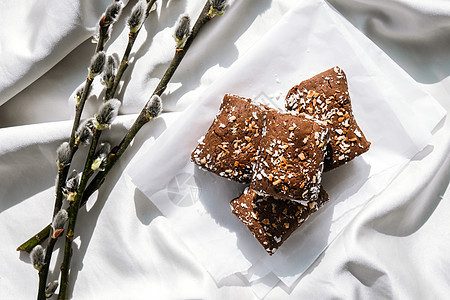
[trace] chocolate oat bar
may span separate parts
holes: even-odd
[[[353,116],[350,96],[349,94],[346,76],[342,69],[336,66],[309,79],[302,82],[290,90],[286,97],[286,109],[305,114],[322,121],[327,122],[330,126],[330,142],[328,146],[324,169],[325,171],[333,169],[353,159],[357,156],[367,151],[371,144],[365,137]]]
[[[252,175],[252,166],[254,161],[257,148],[261,136],[265,107],[254,104],[251,100],[234,95],[227,94],[224,97],[218,113],[205,136],[200,140],[198,145],[191,154],[192,161],[199,166],[204,169],[226,178],[243,183],[250,183]]]
[[[305,222],[308,217],[322,206],[324,202],[328,200],[328,195],[321,186],[319,196],[316,200],[297,202],[286,200],[281,200],[268,196],[261,196],[257,194],[251,189],[247,188],[241,196],[235,199],[230,202],[233,213],[237,216],[240,221],[246,225],[255,237],[271,256],[295,230]]]
[[[301,201],[305,199],[316,200],[318,196],[322,173],[326,146],[329,140],[328,129],[322,122],[291,113],[285,113],[269,110],[266,114],[266,121],[262,133],[257,153],[257,159],[254,165],[252,181],[250,187],[257,193],[261,195],[269,195],[281,199],[287,199],[295,201]]]

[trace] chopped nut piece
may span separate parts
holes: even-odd
[[[316,207],[317,203],[315,202],[310,202],[308,205],[310,209],[312,209]]]
[[[281,183],[283,181],[280,179],[278,179],[271,184],[276,185],[277,185]]]

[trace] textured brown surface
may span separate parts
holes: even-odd
[[[291,110],[308,115],[322,121],[327,122],[330,126],[330,139],[325,160],[325,171],[335,168],[353,159],[364,152],[368,151],[370,144],[357,124],[352,112],[351,100],[349,95],[347,81],[345,73],[338,67],[334,67],[309,79],[302,82],[290,90],[286,97],[286,106],[287,110]]]
[[[282,113],[274,111],[267,111],[266,120],[257,153],[257,160],[254,166],[251,188],[261,195],[269,195],[277,198],[298,201],[306,199],[317,200],[323,167],[323,161],[328,140],[328,130],[326,126],[319,124],[319,122],[289,113]]]
[[[246,99],[238,96],[226,94],[224,97],[218,113],[215,118],[208,131],[191,154],[191,160],[202,168],[232,180],[244,183],[250,183],[252,172],[252,166],[261,134],[264,114],[262,113],[265,108],[252,104],[250,99]]]
[[[241,196],[231,201],[232,212],[237,216],[240,221],[246,225],[255,237],[271,256],[295,230],[313,213],[326,201],[328,200],[328,196],[324,189],[321,187],[318,199],[313,201],[303,201],[302,203],[286,200],[281,200],[266,196],[260,196],[250,189],[246,189]]]

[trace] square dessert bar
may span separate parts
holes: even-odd
[[[265,123],[257,152],[257,159],[254,165],[252,181],[250,187],[260,195],[269,195],[277,198],[298,201],[306,199],[315,201],[318,197],[326,147],[329,140],[327,127],[321,122],[290,113],[285,113],[274,111],[267,111]]]
[[[252,167],[259,142],[264,121],[264,112],[267,108],[252,103],[251,100],[234,95],[226,94],[223,99],[219,110],[213,122],[204,137],[200,140],[198,145],[191,154],[192,161],[199,166],[204,169],[226,178],[243,183],[250,183],[252,175]]]
[[[362,131],[359,127],[353,115],[350,96],[348,90],[346,75],[340,68],[336,66],[309,79],[302,82],[290,90],[286,97],[286,109],[305,114],[317,119],[328,123],[330,127],[330,141],[325,159],[325,171],[333,169],[353,159],[357,156],[365,152],[369,149],[371,143],[366,139]]]
[[[261,196],[257,194],[251,189],[247,188],[241,196],[235,199],[230,202],[232,211],[242,223],[244,223],[267,252],[272,255],[296,229],[304,223],[311,214],[318,210],[324,202],[328,200],[328,195],[321,186],[319,196],[315,201],[303,201],[300,203],[287,200],[281,200],[268,196]]]

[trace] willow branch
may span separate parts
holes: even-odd
[[[16,250],[19,251],[24,251],[28,253],[30,253],[32,249],[43,241],[48,237],[49,237],[51,230],[51,224],[49,224],[40,231],[19,246]]]
[[[82,111],[87,98],[88,92],[92,83],[92,79],[88,76],[86,80],[82,95],[78,104],[76,108],[76,114],[74,120],[70,138],[69,143],[71,150],[70,158],[70,162],[71,162],[78,148],[78,146],[75,141],[76,130],[78,129],[80,122]],[[58,176],[56,188],[56,194],[54,207],[53,216],[61,209],[64,197],[62,191],[65,184],[70,167],[70,163],[69,163],[63,168],[58,170]],[[23,251],[30,252],[34,246],[38,244],[42,241],[49,237],[50,232],[50,228],[47,226],[33,237],[29,239],[20,245],[17,249],[19,251]]]
[[[212,19],[212,18],[208,13],[210,9],[209,1],[207,1],[199,17],[194,25],[192,30],[183,47],[181,48],[177,48],[174,56],[170,64],[153,93],[159,96],[164,92],[167,87],[167,85],[181,62],[186,54],[192,43],[202,28],[206,23]]]
[[[92,174],[92,170],[91,168],[93,161],[96,148],[101,134],[101,130],[94,129],[92,140],[88,155],[86,160],[79,187],[77,194],[74,199],[71,203],[69,207],[69,223],[66,236],[63,262],[61,266],[61,282],[59,295],[58,299],[67,299],[67,292],[69,277],[69,272],[72,253],[72,245],[77,217],[79,210],[82,197],[87,184],[88,180]]]
[[[57,239],[51,238],[46,248],[45,258],[43,267],[42,268],[39,272],[38,296],[37,298],[38,300],[42,300],[46,299],[45,292],[47,283],[47,279],[50,265],[51,258],[54,247],[56,243]],[[50,224],[50,228],[51,230],[51,226]]]
[[[106,90],[105,97],[105,101],[113,98],[116,92],[123,74],[127,68],[129,64],[129,56],[142,26],[135,32],[130,32],[126,49],[122,57],[119,68],[116,75],[112,86]],[[157,0],[152,0],[147,3],[147,7],[145,16],[145,20],[149,16],[150,12],[156,1]]]
[[[104,46],[106,42],[106,39],[108,35],[108,31],[110,26],[110,24],[105,24],[104,20],[105,18],[104,16],[100,19],[99,24],[99,36],[96,49],[95,52],[99,52],[104,50]]]
[[[75,148],[75,135],[80,123],[81,117],[87,97],[93,81],[93,78],[92,78],[88,75],[85,82],[82,95],[79,101],[76,105],[76,111],[74,119],[73,125],[69,142],[71,148]],[[72,158],[76,151],[77,150],[73,149],[72,152]]]
[[[129,56],[131,52],[133,46],[139,32],[138,30],[137,32],[133,33],[130,32],[129,35],[128,43],[126,49],[124,53],[118,69],[112,86],[106,90],[106,91],[104,99],[105,101],[110,99],[114,97],[114,95],[116,92],[123,74],[127,68],[129,63]]]
[[[88,185],[83,195],[81,205],[85,205],[90,196],[102,185],[107,175],[120,157],[125,151],[142,126],[146,124],[148,121],[145,117],[144,109],[143,109],[126,135],[118,146],[113,148],[108,156],[108,162],[104,170],[97,173]],[[209,1],[207,1],[190,34],[183,48],[177,49],[171,62],[154,91],[153,94],[159,96],[165,91],[166,87],[188,50],[197,35],[206,23],[213,18],[208,13],[210,9]],[[18,247],[17,250],[22,250],[28,252],[36,245],[38,244],[49,235],[50,229],[50,225],[47,225],[46,227]]]
[[[119,146],[112,150],[108,157],[108,161],[105,170],[96,174],[86,189],[86,194],[90,195],[100,188],[109,172],[127,148],[140,129],[144,125],[149,121],[145,116],[145,107],[140,113],[136,120],[119,145]],[[159,96],[164,92],[167,87],[167,85],[190,47],[195,38],[205,24],[213,18],[208,13],[210,10],[210,6],[209,1],[207,1],[190,34],[183,48],[177,48],[173,58],[170,64],[152,95],[157,95]]]
[[[69,143],[71,147],[71,155],[70,162],[72,161],[73,157],[78,149],[78,146],[75,142],[75,134],[79,126],[83,109],[89,92],[90,87],[92,84],[92,79],[88,76],[86,80],[82,95],[81,96],[79,102],[76,107],[76,114],[74,120],[73,126],[69,140]],[[56,195],[53,216],[61,209],[64,197],[61,189],[65,186],[65,182],[71,165],[69,164],[58,171],[58,176],[56,190]],[[35,246],[49,237],[51,230],[51,224],[46,226],[46,227],[23,243],[15,250],[20,251],[25,251],[29,253],[33,248]],[[97,46],[94,53],[97,53],[103,51],[111,24],[105,22],[105,15],[99,20],[99,32]],[[147,17],[156,0],[151,0],[147,6],[146,17]],[[115,90],[108,96],[108,89],[106,93],[105,101],[113,97]],[[119,80],[126,68],[122,69],[117,71],[122,73],[118,76]],[[127,57],[132,49],[128,47],[125,52],[126,54],[128,50]]]

